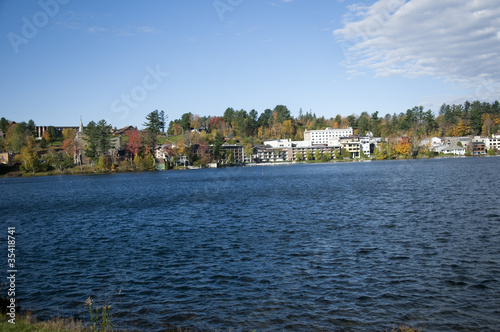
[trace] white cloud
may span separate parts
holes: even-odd
[[[498,61],[500,54],[500,8],[496,0],[380,0],[370,6],[350,5],[348,14],[344,17],[343,28],[334,31],[347,59],[346,65],[354,72],[370,69],[378,76],[400,75],[410,77],[425,75],[445,78],[454,81],[471,85],[484,80],[500,82],[500,68]]]
[[[91,33],[94,33],[107,31],[107,29],[105,28],[100,27],[96,26],[93,26],[87,29],[87,31]]]

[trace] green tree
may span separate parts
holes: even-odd
[[[148,154],[144,157],[143,161],[143,165],[144,169],[148,171],[152,171],[155,170],[155,160],[152,154]]]
[[[358,122],[355,115],[349,115],[347,118],[350,128],[351,126],[353,129],[357,129],[358,127]]]
[[[28,137],[30,137],[25,123],[24,122],[9,126],[6,135],[6,141],[8,150],[15,152],[20,152],[25,145]]]
[[[28,129],[31,136],[35,137],[36,135],[35,127],[35,122],[31,119],[30,119],[27,124],[27,129]]]
[[[156,110],[151,112],[145,117],[147,121],[143,124],[147,130],[157,135],[158,135],[162,132],[162,128],[166,127],[165,126],[165,116],[163,111],[160,111]]]
[[[168,117],[166,116],[164,111],[162,109],[159,114],[159,116],[161,123],[161,131],[164,136],[165,133],[166,121]]]
[[[327,161],[331,160],[331,153],[327,151],[327,152],[324,153],[322,157],[322,161],[325,162],[329,162]]]
[[[341,156],[344,158],[351,158],[352,156],[350,152],[345,148],[341,148]]]
[[[158,144],[158,137],[162,131],[162,127],[164,131],[165,124],[164,115],[162,115],[157,109],[147,115],[146,118],[147,121],[143,124],[145,126],[146,134],[146,143],[149,147],[152,154],[156,148]]]
[[[313,155],[311,151],[312,150],[307,150],[306,153],[306,159],[309,160],[309,161],[314,159]]]
[[[234,153],[232,151],[228,151],[226,154],[226,162],[230,164],[234,163],[235,159],[234,158]]]
[[[322,156],[321,152],[318,150],[316,150],[314,155],[315,159],[316,160],[320,160]]]
[[[299,150],[296,154],[296,160],[299,161],[303,160],[303,156],[301,152]]]
[[[358,119],[358,131],[360,135],[365,135],[370,129],[370,118],[367,112],[362,112],[359,118]]]
[[[249,132],[250,135],[254,135],[257,133],[258,125],[258,112],[254,109],[253,109],[249,112],[248,116],[247,125]]]
[[[142,170],[143,168],[143,158],[139,155],[135,155],[133,161],[133,166],[135,171]]]
[[[96,165],[96,169],[97,171],[105,173],[111,171],[112,164],[111,159],[109,156],[104,155],[100,155],[98,159],[98,161]]]
[[[248,158],[252,157],[251,156],[254,152],[253,144],[250,142],[246,142],[244,146],[244,152],[246,157]]]
[[[282,105],[278,105],[274,108],[274,112],[278,113],[277,114],[277,119],[278,123],[282,123],[286,120],[291,119],[291,115],[290,111],[286,106]]]
[[[93,121],[89,122],[84,132],[86,137],[87,145],[85,151],[85,156],[93,160],[94,162],[98,160],[100,156],[105,156],[110,148],[111,146],[110,140],[111,138],[111,125],[108,125],[105,120],[100,120],[97,124]]]
[[[42,137],[40,141],[40,148],[44,149],[47,148],[48,144],[47,139],[46,141],[45,137]]]
[[[7,133],[9,126],[8,120],[4,117],[3,116],[0,120],[0,132],[1,130],[4,134]]]
[[[48,166],[59,171],[61,171],[63,166],[60,159],[60,155],[56,152],[54,148],[50,148],[47,153],[43,156],[43,159]]]
[[[235,112],[233,108],[227,108],[224,113],[223,118],[224,118],[224,122],[230,125],[233,121],[234,115]]]
[[[49,133],[50,141],[48,142],[52,142],[57,140],[58,137],[59,139],[59,133],[55,128],[54,126],[49,126],[47,129],[48,135]]]
[[[224,144],[224,140],[222,136],[218,130],[217,132],[212,144],[213,144],[213,151],[214,159],[218,161],[221,160],[222,156],[222,151],[223,153],[222,146],[223,142]]]

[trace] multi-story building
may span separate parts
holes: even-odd
[[[485,141],[486,149],[489,150],[491,149],[500,150],[500,134],[496,134],[498,135],[492,135],[492,137],[488,137]]]
[[[486,146],[484,142],[472,142],[472,154],[475,155],[481,155],[486,153]]]
[[[237,145],[225,143],[222,146],[223,150],[227,152],[231,152],[233,155],[233,159],[235,163],[247,163],[252,162],[252,156],[248,157],[246,155],[244,152],[244,146],[240,145]]]
[[[348,137],[353,135],[353,130],[350,126],[344,129],[333,129],[329,127],[323,130],[306,130],[304,133],[304,141],[311,141],[312,144],[322,144],[335,145],[339,138]]]
[[[360,156],[361,146],[361,144],[359,140],[359,137],[343,137],[345,138],[340,138],[340,145],[350,153],[352,158],[356,158]]]
[[[471,138],[469,137],[445,137],[444,139],[443,137],[442,144],[445,145],[453,145],[451,146],[458,145],[462,145],[462,147],[467,148],[468,144],[470,144],[471,140]]]
[[[366,137],[368,136],[364,137],[360,137],[359,139],[360,145],[360,149],[366,157],[370,158],[375,146],[375,140],[371,137]]]
[[[271,162],[288,161],[288,148],[275,148],[269,145],[261,145],[256,147],[256,162]]]

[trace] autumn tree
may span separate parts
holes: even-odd
[[[25,145],[28,138],[33,138],[30,133],[25,122],[22,122],[9,126],[6,135],[6,143],[8,150],[15,152],[20,152],[22,147]]]
[[[489,114],[483,114],[481,119],[482,123],[482,135],[487,136],[491,136],[493,127],[494,127],[495,123],[492,116]]]
[[[35,149],[34,148],[33,140],[32,139],[28,139],[26,145],[21,148],[21,163],[22,161],[21,169],[27,172],[32,172],[33,174],[38,170],[39,166],[39,160],[38,155]]]
[[[63,128],[62,135],[64,140],[74,140],[76,136],[76,130],[72,128],[65,128],[64,130]]]
[[[142,147],[142,143],[139,131],[136,129],[132,129],[134,130],[127,130],[125,134],[128,138],[128,142],[126,147],[126,151],[128,151],[132,156],[132,158],[137,155],[138,155]]]
[[[410,142],[403,140],[401,140],[398,144],[394,146],[394,151],[398,154],[403,156],[407,156],[409,155],[411,151],[412,145]]]

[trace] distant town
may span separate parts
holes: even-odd
[[[131,125],[120,129],[114,128],[103,120],[96,122],[90,121],[85,126],[81,118],[78,125],[63,127],[36,125],[32,120],[18,123],[4,118],[0,118],[0,175],[77,174],[194,168],[291,162],[318,162],[412,158],[431,158],[438,155],[465,156],[496,155],[499,150],[500,138],[500,109],[498,102],[492,103],[467,102],[462,105],[443,105],[436,117],[430,110],[425,112],[421,106],[408,109],[406,113],[390,115],[380,118],[377,111],[370,115],[365,112],[358,116],[352,115],[345,117],[338,115],[334,118],[326,119],[301,110],[297,118],[292,117],[286,106],[279,105],[260,114],[254,111],[226,109],[223,116],[200,116],[187,113],[180,118],[169,122],[167,130],[165,112],[156,110],[148,114],[141,130]]]

